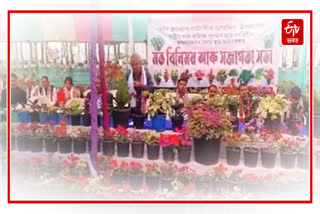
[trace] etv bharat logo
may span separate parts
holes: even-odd
[[[303,45],[303,20],[301,19],[283,19],[282,22],[282,44],[285,45]]]

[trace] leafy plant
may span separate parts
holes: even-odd
[[[162,75],[161,71],[156,71],[154,74],[154,79],[157,85],[160,85],[162,78],[161,80]]]
[[[112,169],[114,173],[115,172],[119,173],[124,174],[128,173],[129,169],[129,165],[127,161],[122,161],[120,165],[119,165],[117,160],[113,159],[111,159],[108,164],[110,169]]]
[[[237,69],[231,69],[228,75],[231,77],[235,78],[236,77],[240,74],[239,73]]]
[[[133,130],[129,132],[129,140],[134,143],[140,143],[142,140],[142,133],[138,131],[134,130]]]
[[[225,137],[225,141],[226,141],[228,147],[240,147],[241,141],[242,143],[241,133],[237,132],[234,132],[230,134]]]
[[[162,37],[160,36],[156,36],[154,37],[150,40],[152,45],[154,49],[154,50],[159,51],[160,51],[164,44],[165,43]]]
[[[192,144],[192,137],[191,137],[189,132],[188,131],[186,126],[185,125],[180,129],[176,129],[175,131],[180,134],[181,137],[180,142],[180,146],[191,146]]]
[[[115,98],[114,99],[116,102],[116,107],[120,109],[126,108],[124,107],[129,103],[131,99],[131,95],[129,93],[126,78],[122,78],[119,82]]]
[[[254,76],[255,79],[257,80],[261,80],[263,78],[264,74],[264,69],[262,68],[260,68],[256,70]]]
[[[75,98],[73,99],[72,99],[66,103],[65,113],[68,115],[79,115],[83,113],[85,109],[84,108],[84,100],[79,98]]]
[[[227,94],[226,93],[225,98],[226,106],[227,104],[229,110],[233,115],[234,116],[236,117],[240,102],[239,95],[232,95]]]
[[[298,149],[298,145],[294,137],[288,137],[286,138],[282,138],[279,140],[280,146],[281,151],[283,152],[292,153],[296,153]]]
[[[173,82],[175,86],[177,82],[179,77],[179,73],[178,70],[172,70],[171,73],[171,79]]]
[[[224,69],[220,69],[222,70],[219,70],[216,77],[217,81],[221,83],[222,86],[227,78],[227,71]]]
[[[288,112],[288,110],[290,103],[284,96],[284,95],[279,94],[275,96],[268,96],[261,98],[260,102],[256,111],[260,118],[266,119],[269,118],[272,120],[279,118],[277,117],[282,117],[287,110]]]
[[[160,90],[156,90],[153,94],[151,94],[148,100],[149,104],[148,113],[151,117],[153,117],[158,114],[166,114],[169,112],[170,108],[171,96],[168,90],[162,89],[158,89]]]
[[[149,145],[155,145],[159,143],[159,135],[154,131],[145,131],[143,132],[141,137],[144,142]]]
[[[244,69],[244,71],[243,69],[239,77],[237,82],[241,85],[246,85],[250,82],[249,81],[255,76],[253,75],[251,70]]]

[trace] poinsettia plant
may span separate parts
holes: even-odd
[[[270,129],[264,128],[260,131],[260,136],[262,140],[265,144],[264,150],[270,153],[276,153],[280,148],[280,142],[282,138],[282,134],[278,131],[268,130]]]
[[[104,131],[103,138],[105,140],[110,141],[114,140],[115,134],[116,136],[116,131],[113,129],[109,129],[108,131]]]
[[[163,134],[160,134],[159,141],[159,145],[162,147],[166,147],[170,146],[175,147],[179,146],[180,142],[180,136],[176,134],[167,135]]]
[[[185,125],[183,125],[181,129],[178,129],[178,127],[175,131],[180,134],[180,146],[191,146],[192,144],[192,138]]]
[[[284,115],[284,113],[287,112],[289,107],[290,103],[285,97],[285,96],[281,94],[277,94],[276,96],[268,96],[261,98],[257,109],[256,112],[259,116],[260,118],[265,119],[269,118],[272,120],[276,119],[279,117],[285,116]]]
[[[54,136],[57,137],[66,137],[67,135],[67,123],[65,121],[61,121],[58,126],[55,127]]]
[[[202,70],[197,70],[195,73],[195,78],[197,79],[198,83],[204,78],[205,74]]]
[[[122,126],[119,125],[115,130],[116,132],[114,138],[117,141],[115,142],[125,143],[129,143],[129,133],[127,129]]]
[[[127,161],[123,161],[119,164],[117,160],[115,159],[111,159],[110,161],[109,159],[108,165],[110,169],[112,169],[113,172],[124,173],[128,173],[129,169],[129,165]]]
[[[230,134],[225,137],[225,142],[226,142],[228,147],[240,147],[241,145],[241,143],[243,139],[241,135],[242,135],[242,134],[238,132],[234,132]]]
[[[129,140],[134,143],[138,143],[142,141],[142,133],[139,131],[135,130],[131,130],[129,133]]]

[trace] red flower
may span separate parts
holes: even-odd
[[[118,164],[117,160],[113,159],[109,161],[109,167],[114,168],[112,169],[117,168],[118,168]]]
[[[67,126],[67,122],[63,120],[60,121],[60,126]]]
[[[178,135],[171,135],[169,136],[169,140],[171,144],[171,145],[176,147],[179,146],[180,140],[180,136]]]
[[[128,162],[124,161],[122,161],[120,167],[122,170],[128,170],[129,169],[129,165]]]
[[[142,169],[142,167],[141,163],[133,161],[131,161],[130,164],[130,169],[133,170],[138,170]]]
[[[119,133],[121,135],[128,136],[129,133],[127,129],[126,129],[122,126],[119,125],[116,129],[117,133]]]

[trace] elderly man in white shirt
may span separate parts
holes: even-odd
[[[47,97],[50,101],[50,105],[52,106],[56,105],[57,99],[57,92],[56,88],[52,85],[51,85],[47,76],[43,76],[41,80],[41,84],[42,84],[38,89],[36,94],[38,95],[36,96],[42,96]]]

